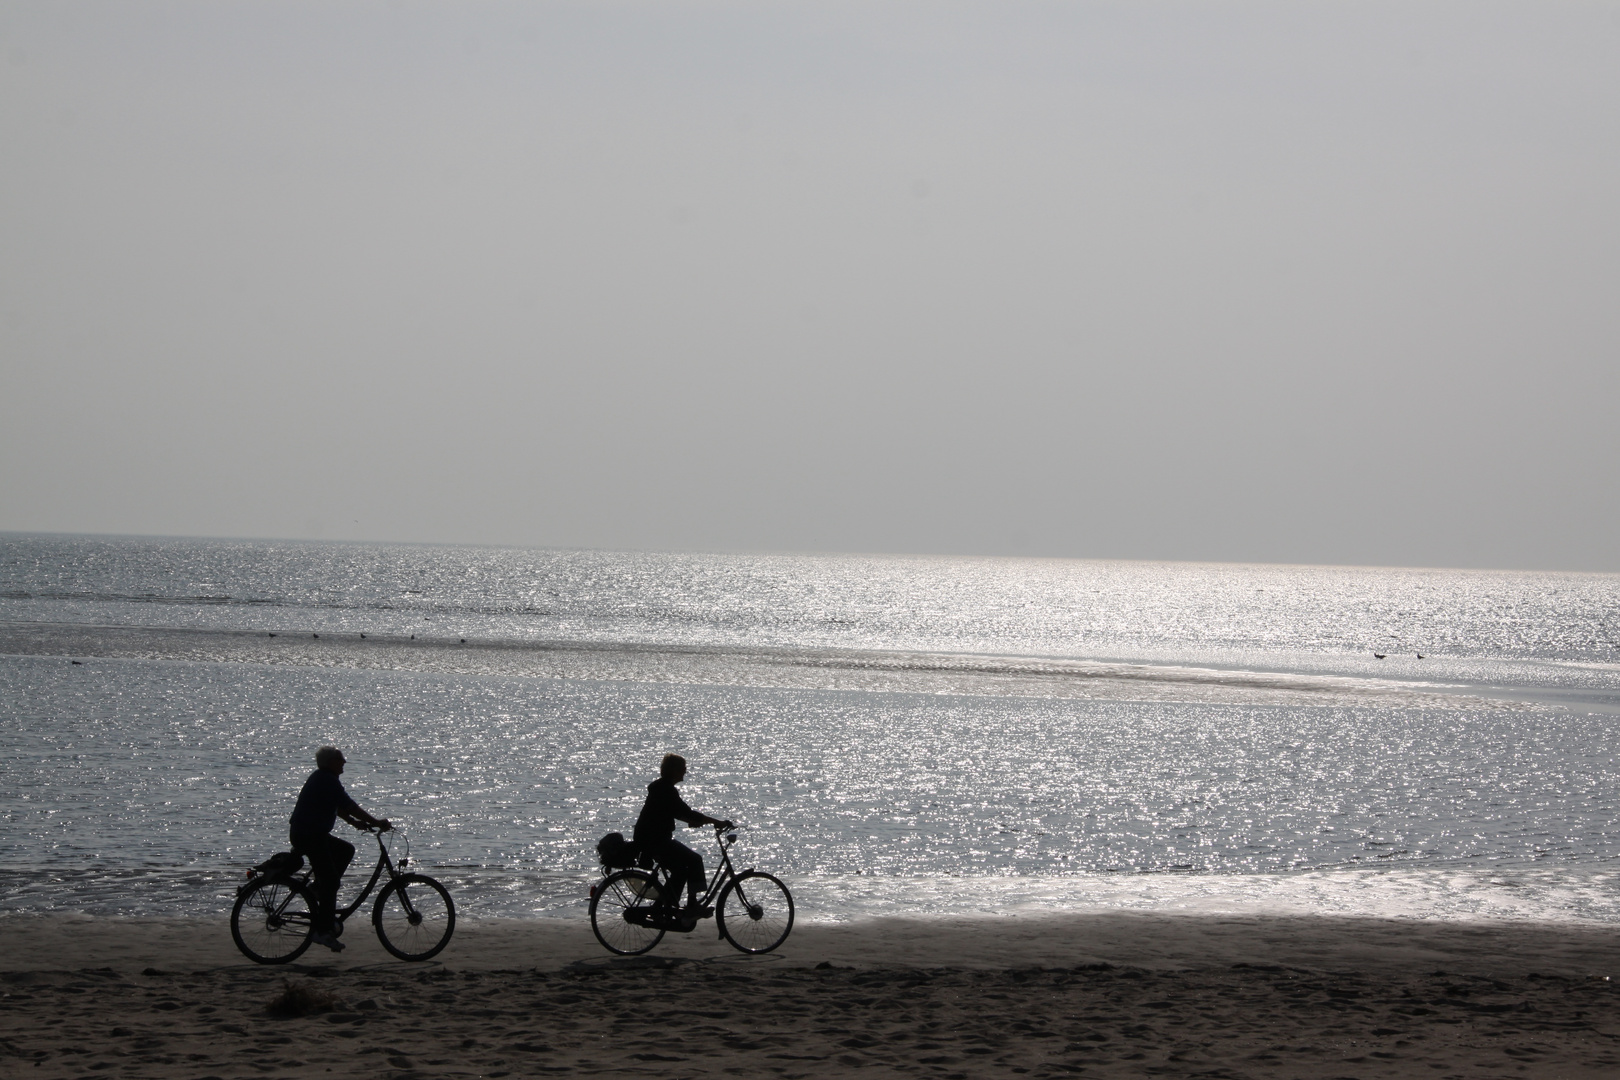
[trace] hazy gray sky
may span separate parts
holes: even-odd
[[[928,552],[1620,570],[1620,3],[628,3],[86,2],[8,0],[0,5],[0,529],[469,542],[555,546]]]

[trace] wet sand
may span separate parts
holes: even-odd
[[[1609,1077],[1620,1075],[1620,997],[1605,976],[1620,975],[1620,932],[1595,927],[1290,917],[1105,914],[941,922],[888,919],[798,926],[782,951],[762,959],[742,956],[708,933],[667,940],[645,958],[613,959],[597,945],[583,919],[465,922],[438,961],[407,965],[388,957],[363,925],[351,925],[341,956],[317,949],[285,968],[255,967],[234,952],[224,921],[13,916],[0,919],[0,1075],[38,1077],[94,1075],[201,1077],[343,1075],[393,1077],[603,1075],[818,1077],[828,1076]]]

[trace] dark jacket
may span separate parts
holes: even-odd
[[[352,813],[359,813],[359,807],[347,794],[337,774],[323,769],[318,769],[304,782],[289,823],[289,834],[329,833],[334,826],[340,810]]]
[[[633,839],[637,845],[656,845],[673,838],[676,819],[695,827],[706,818],[685,804],[673,782],[661,778],[648,785],[648,795],[635,825]]]

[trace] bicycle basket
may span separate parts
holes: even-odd
[[[638,852],[637,845],[623,837],[622,833],[615,832],[607,834],[597,845],[597,851],[601,864],[608,869],[627,869],[634,866]]]
[[[301,870],[305,861],[302,855],[290,851],[277,853],[264,862],[254,867],[250,877],[263,875],[272,878],[287,878]]]

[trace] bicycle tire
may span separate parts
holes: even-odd
[[[231,912],[230,924],[233,940],[240,951],[254,962],[262,964],[282,964],[294,960],[308,949],[313,925],[312,900],[302,883],[283,879],[260,878],[241,889]]]
[[[767,873],[751,870],[736,876],[721,895],[716,914],[720,932],[732,946],[749,955],[768,953],[781,945],[791,931],[794,919],[794,904],[789,890],[779,879]]]
[[[373,908],[372,921],[379,940],[386,950],[401,960],[415,962],[430,959],[446,947],[455,928],[455,906],[447,890],[436,880],[425,875],[407,874],[395,878],[382,892]]]
[[[658,895],[658,885],[652,874],[638,869],[618,871],[609,876],[594,890],[589,907],[592,929],[599,942],[611,952],[620,955],[639,955],[648,951],[658,944],[665,932],[663,928],[630,921],[634,913],[644,913],[651,908]]]

